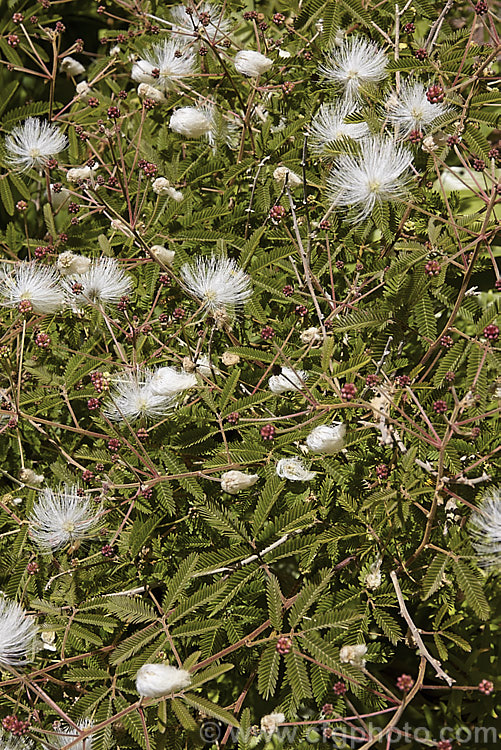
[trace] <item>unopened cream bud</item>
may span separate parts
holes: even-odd
[[[175,255],[175,251],[168,249],[164,246],[160,245],[155,245],[151,247],[151,252],[157,260],[166,265],[172,265]]]
[[[92,94],[92,89],[88,82],[85,80],[78,83],[75,88],[76,94],[81,100],[86,102]]]
[[[321,340],[320,330],[316,327],[310,327],[300,334],[300,339],[302,343],[306,344],[315,343]]]
[[[229,366],[237,365],[240,361],[240,355],[229,352],[224,352],[221,359],[224,365]]]
[[[366,660],[363,658],[367,652],[367,646],[363,643],[358,645],[350,645],[344,646],[340,649],[339,656],[341,663],[348,663],[359,668],[365,667]]]
[[[166,101],[164,93],[147,83],[144,82],[139,84],[137,91],[140,98],[144,99],[146,98],[159,103]]]
[[[277,731],[278,727],[281,723],[285,722],[285,715],[282,713],[274,713],[267,715],[263,716],[260,723],[260,729],[268,735],[272,735]]]
[[[80,62],[69,56],[62,59],[60,63],[60,71],[65,73],[70,76],[74,76],[79,75],[85,72],[85,68]]]
[[[273,63],[273,61],[269,58],[256,51],[248,50],[242,50],[237,53],[234,59],[234,63],[236,70],[240,73],[249,77],[256,77],[269,70]]]
[[[171,117],[169,127],[175,132],[190,138],[199,138],[207,134],[211,129],[211,122],[204,112],[200,109],[193,107],[183,107],[174,111]]]
[[[255,484],[259,479],[259,475],[249,475],[237,470],[232,470],[221,475],[221,489],[230,494],[237,494],[239,491],[247,489]]]
[[[91,259],[81,255],[75,254],[70,251],[66,251],[58,255],[57,264],[57,268],[62,275],[72,275],[85,273],[89,270],[91,263]]]

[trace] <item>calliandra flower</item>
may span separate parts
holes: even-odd
[[[122,296],[128,295],[132,288],[132,278],[122,270],[114,258],[103,257],[92,262],[89,268],[85,273],[81,273],[74,277],[68,277],[64,282],[69,296],[76,307],[81,307],[88,303],[101,304],[116,304]],[[79,286],[79,291],[75,294],[74,287],[75,281]]]
[[[149,386],[153,393],[160,395],[173,396],[183,391],[197,386],[198,382],[195,374],[183,371],[170,366],[166,366],[158,369],[152,376]]]
[[[269,389],[276,394],[280,394],[289,391],[298,391],[302,389],[308,376],[308,372],[301,370],[295,371],[288,367],[283,367],[280,375],[271,376],[268,382]]]
[[[64,726],[57,729],[57,734],[50,736],[50,745],[59,748],[63,748],[72,740],[79,736],[77,731],[71,727]],[[72,746],[73,750],[92,750],[92,735],[88,735],[84,740],[78,742]],[[93,722],[88,719],[85,719],[77,723],[78,728],[84,731],[93,726]],[[44,747],[48,750],[48,746],[44,745]]]
[[[166,101],[165,94],[159,89],[154,87],[147,83],[142,82],[144,83],[140,83],[137,89],[138,96],[142,99],[149,99],[155,102],[160,103]]]
[[[5,143],[7,154],[7,162],[15,171],[23,172],[33,168],[43,168],[50,159],[67,147],[68,141],[66,137],[57,126],[38,118],[28,118],[23,124],[14,128],[6,138]]]
[[[331,425],[320,425],[313,429],[307,437],[306,444],[311,452],[317,454],[323,453],[327,455],[333,455],[340,451],[344,446],[344,439],[346,432],[346,424],[338,422]]]
[[[316,154],[322,154],[332,142],[344,138],[350,138],[354,140],[360,140],[369,136],[370,132],[368,125],[364,122],[356,123],[346,123],[345,118],[354,112],[354,108],[348,103],[343,101],[339,103],[322,105],[312,120],[309,141],[312,152]]]
[[[175,255],[175,251],[169,249],[162,245],[153,245],[150,249],[155,258],[159,261],[165,265],[171,266],[174,260]]]
[[[83,274],[88,271],[91,264],[91,259],[81,255],[75,254],[70,251],[66,251],[59,254],[56,265],[61,275]]]
[[[197,3],[196,10],[188,14],[186,6],[183,5],[172,8],[170,14],[173,24],[171,33],[183,37],[193,36],[204,31],[211,37],[218,34],[226,35],[229,31],[231,27],[231,22],[227,19],[223,18],[221,9],[217,5],[207,2]]]
[[[367,661],[363,658],[367,652],[367,646],[364,644],[359,644],[357,645],[348,645],[344,646],[340,649],[339,656],[341,663],[348,663],[359,668],[364,668]]]
[[[261,730],[268,735],[272,735],[277,731],[278,727],[281,723],[285,722],[285,715],[282,713],[271,713],[273,714],[266,715],[261,718],[260,726]]]
[[[54,269],[34,263],[21,263],[10,273],[4,268],[0,274],[0,295],[3,299],[1,304],[8,307],[17,307],[20,303],[25,301],[30,303],[32,312],[39,314],[53,314],[61,310],[65,303],[65,295],[58,275]]]
[[[144,58],[134,63],[131,75],[132,79],[139,83],[145,83],[164,92],[172,90],[177,82],[184,78],[192,76],[195,72],[195,55],[184,46],[180,46],[177,40],[171,39],[155,45],[144,53]]]
[[[78,493],[78,486],[64,485],[63,489],[55,490],[48,488],[41,490],[28,520],[30,526],[29,533],[33,541],[45,552],[55,551],[70,543],[89,537],[99,527],[99,508],[87,497],[81,497]]]
[[[501,570],[501,493],[499,488],[490,488],[484,494],[478,508],[472,513],[469,524],[469,531],[476,554],[478,563],[481,567],[491,570]]]
[[[67,171],[66,175],[66,179],[70,182],[77,182],[80,180],[89,179],[93,176],[94,172],[98,167],[97,164],[92,167],[87,165],[81,167],[77,167],[71,168]]]
[[[77,82],[75,89],[77,97],[86,103],[92,94],[92,89],[88,81],[84,80],[78,83]]]
[[[212,126],[210,114],[206,108],[188,107],[183,107],[174,111],[170,119],[169,128],[179,134],[191,138],[199,138],[210,133]]]
[[[28,663],[28,652],[35,650],[38,628],[34,619],[26,615],[24,609],[16,602],[0,598],[0,666],[4,667],[11,666],[20,666]]]
[[[67,56],[61,60],[60,65],[60,71],[65,73],[69,76],[73,77],[81,74],[85,72],[85,67],[78,61],[70,56]]]
[[[237,470],[232,470],[222,474],[221,479],[221,488],[223,491],[233,495],[254,485],[259,479],[259,475],[250,475]]]
[[[305,466],[303,461],[299,458],[292,458],[283,458],[278,461],[276,467],[276,472],[279,477],[294,481],[310,481],[316,476],[316,472],[308,471]]]
[[[163,177],[157,177],[152,183],[152,188],[154,192],[158,195],[168,195],[168,192],[171,187],[169,180]]]
[[[164,394],[156,392],[151,386],[153,374],[150,370],[138,371],[124,374],[115,380],[114,387],[110,394],[110,401],[103,412],[106,417],[112,421],[120,421],[124,420],[131,422],[141,418],[159,419],[169,413],[175,407],[175,400],[172,394]]]
[[[30,750],[31,744],[26,741],[23,737],[16,736],[9,732],[5,732],[0,728],[0,748],[3,750]]]
[[[320,329],[316,327],[310,327],[301,333],[299,337],[302,343],[307,344],[313,344],[317,342],[321,341]]]
[[[274,180],[281,185],[286,185],[292,189],[301,186],[303,182],[302,178],[294,172],[288,168],[284,166],[279,166],[274,170],[273,175]]]
[[[388,61],[384,53],[376,44],[361,37],[352,36],[344,40],[342,44],[330,51],[325,62],[321,67],[321,71],[329,82],[336,84],[344,90],[347,100],[351,102],[359,98],[362,87],[374,86],[386,77],[386,68]]]
[[[376,205],[404,198],[410,177],[408,171],[413,159],[411,152],[403,146],[396,144],[389,138],[372,137],[362,141],[359,154],[343,154],[337,158],[327,181],[330,200],[334,206],[353,207],[352,215],[348,217],[348,222],[358,224],[369,216]]]
[[[398,94],[392,94],[386,103],[387,119],[394,126],[399,138],[404,139],[414,130],[426,133],[437,119],[450,112],[450,107],[440,103],[431,103],[426,96],[427,88],[420,82],[407,81],[403,83]]]
[[[191,677],[188,671],[179,668],[164,664],[146,664],[140,668],[136,676],[136,688],[139,695],[145,697],[159,697],[176,693],[188,687],[191,683]]]
[[[199,257],[194,264],[186,264],[182,266],[180,274],[186,288],[192,295],[201,301],[206,309],[213,313],[228,306],[243,304],[252,295],[251,281],[248,275],[238,267],[237,263],[232,259],[213,256],[209,257]]]
[[[248,50],[241,50],[236,54],[233,62],[237,71],[242,74],[249,77],[256,77],[268,71],[271,67],[273,63],[271,59],[256,51]]]

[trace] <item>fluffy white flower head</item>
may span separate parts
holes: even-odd
[[[150,248],[152,253],[157,260],[166,265],[171,266],[174,260],[175,256],[175,251],[169,249],[162,245],[154,245]]]
[[[214,312],[226,307],[242,304],[252,295],[251,282],[249,276],[241,270],[233,259],[213,257],[199,257],[195,264],[184,264],[181,269],[181,276],[187,290],[204,304],[205,308],[209,311]]]
[[[419,82],[407,82],[402,84],[399,95],[392,95],[388,100],[386,105],[387,113],[387,118],[395,127],[399,138],[404,139],[414,130],[425,132],[432,126],[435,120],[450,111],[450,107],[440,103],[432,103],[427,100],[425,86]]]
[[[234,64],[237,71],[242,74],[249,77],[256,77],[264,73],[270,69],[273,63],[271,59],[256,51],[248,50],[241,50],[235,55]]]
[[[91,259],[81,255],[75,254],[70,251],[66,251],[59,254],[56,265],[61,275],[83,274],[83,273],[87,272],[91,264]]]
[[[188,14],[186,6],[183,5],[174,7],[170,13],[173,23],[172,33],[186,38],[195,35],[195,32],[201,33],[204,31],[211,39],[219,34],[228,34],[231,25],[229,20],[223,18],[221,9],[217,5],[207,2],[197,3],[196,10]]]
[[[27,653],[35,648],[38,631],[38,628],[33,618],[26,616],[25,612],[21,606],[15,602],[0,598],[0,666],[18,666],[28,663]]]
[[[68,142],[66,137],[56,126],[38,118],[28,118],[23,124],[13,129],[10,135],[6,137],[5,143],[7,154],[7,160],[11,167],[17,171],[24,172],[34,167],[40,169],[44,167],[50,159],[67,147]]]
[[[268,382],[269,389],[276,394],[280,394],[289,391],[297,391],[302,389],[307,378],[308,378],[308,374],[306,371],[300,370],[295,371],[288,367],[282,367],[282,371],[280,375],[271,376]]]
[[[22,263],[16,267],[12,273],[5,270],[0,274],[0,295],[3,299],[1,304],[8,307],[15,307],[25,301],[30,303],[32,312],[39,314],[53,314],[57,312],[64,306],[65,300],[64,292],[57,274],[53,269],[33,263]]]
[[[352,106],[345,102],[341,103],[322,105],[312,120],[310,137],[309,141],[313,153],[319,154],[323,153],[328,145],[334,141],[346,137],[356,140],[368,137],[370,134],[369,126],[364,122],[358,123],[346,123],[344,119],[354,111]]]
[[[325,64],[321,66],[321,71],[327,79],[343,88],[349,101],[353,101],[359,97],[361,88],[370,85],[375,85],[386,77],[387,58],[382,50],[374,43],[360,37],[353,36],[345,39],[341,45],[330,52]]]
[[[80,62],[73,58],[68,56],[61,60],[60,65],[60,71],[65,73],[69,76],[74,76],[79,75],[85,72],[85,68]]]
[[[285,715],[282,713],[274,713],[267,715],[263,716],[260,723],[260,729],[268,735],[272,735],[277,731],[278,727],[281,723],[285,722]]]
[[[119,266],[116,260],[112,258],[104,257],[92,262],[89,270],[74,277],[70,277],[64,282],[71,300],[78,308],[90,303],[99,304],[116,304],[122,296],[128,295],[132,288],[131,278]],[[76,295],[73,289],[75,282],[81,285],[81,289]]]
[[[173,396],[183,391],[197,386],[198,382],[195,374],[182,371],[170,366],[166,366],[160,368],[154,373],[150,382],[150,388],[153,393],[161,395]]]
[[[144,58],[137,61],[133,66],[131,76],[134,81],[148,84],[164,92],[173,89],[178,80],[192,76],[195,71],[195,57],[193,53],[180,45],[176,40],[170,39],[154,46],[144,54]]]
[[[172,393],[167,393],[156,392],[152,386],[154,376],[152,371],[138,371],[121,375],[115,382],[115,386],[110,395],[110,402],[103,412],[111,421],[119,421],[124,420],[131,422],[141,418],[159,419],[169,413],[175,405],[175,399]]]
[[[221,474],[221,490],[230,494],[237,494],[239,491],[247,489],[255,484],[259,479],[259,475],[250,475],[237,470],[232,470]]]
[[[20,481],[26,484],[33,486],[39,486],[43,483],[44,479],[44,475],[40,475],[36,473],[33,469],[28,468],[24,468],[19,471],[19,477]]]
[[[170,120],[169,127],[175,132],[189,138],[199,138],[210,133],[212,127],[212,123],[210,113],[206,108],[188,107],[183,107],[174,111]]]
[[[369,216],[376,204],[403,199],[410,176],[408,172],[413,157],[409,150],[388,138],[371,137],[361,142],[359,154],[344,154],[337,158],[327,182],[331,201],[334,206],[346,207],[353,206],[353,215],[348,217],[348,222],[358,224]]]
[[[90,179],[93,175],[94,172],[98,167],[97,163],[94,167],[87,166],[87,165],[80,167],[75,167],[68,170],[66,174],[66,177],[69,182],[78,182],[79,180]]]
[[[30,536],[41,549],[47,552],[58,550],[71,542],[83,539],[91,535],[99,525],[99,511],[89,498],[81,497],[78,493],[78,487],[65,485],[63,489],[55,491],[47,487],[39,492],[39,498],[34,507],[28,520],[30,525]]]
[[[152,183],[152,188],[154,192],[158,195],[168,195],[168,191],[171,186],[169,180],[163,177],[157,177]]]
[[[470,519],[469,529],[479,565],[489,570],[501,570],[501,492],[499,488],[491,488],[485,492],[478,509],[473,512]]]
[[[288,168],[284,166],[280,166],[275,169],[273,173],[273,177],[277,183],[281,184],[281,185],[285,184],[292,189],[301,186],[303,182],[302,178],[294,172]]]
[[[277,462],[276,468],[276,472],[279,477],[287,479],[291,481],[310,481],[316,476],[316,472],[309,471],[306,467],[303,461],[299,458],[290,457],[281,459]]]
[[[139,695],[146,697],[159,697],[176,693],[188,687],[191,683],[191,676],[187,671],[169,665],[161,664],[145,664],[138,672],[136,676],[136,688]]]
[[[158,103],[163,103],[166,99],[165,94],[160,90],[152,86],[148,83],[140,83],[137,89],[138,96],[143,99],[145,98],[149,99]]]
[[[320,425],[313,429],[306,439],[306,445],[312,453],[318,454],[323,453],[327,455],[333,455],[340,451],[344,446],[344,439],[346,432],[346,425],[343,423],[334,423],[331,425]]]
[[[367,661],[363,658],[367,652],[367,647],[364,643],[358,645],[350,645],[344,646],[340,649],[339,656],[341,663],[348,663],[359,668],[364,668]]]
[[[23,737],[19,737],[15,736],[9,732],[5,732],[0,729],[0,747],[4,750],[30,750],[31,746]]]
[[[52,735],[50,739],[51,745],[60,748],[65,747],[70,741],[78,736],[78,733],[73,728],[65,726],[58,729],[56,735]],[[84,740],[73,745],[73,750],[92,750],[92,735],[88,735]],[[82,730],[86,730],[92,726],[92,721],[85,719],[78,722],[77,726]]]

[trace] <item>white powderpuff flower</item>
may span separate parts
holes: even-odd
[[[9,732],[7,733],[0,729],[0,747],[4,750],[30,750],[31,744],[22,737],[18,737],[13,735]]]
[[[148,84],[164,92],[171,90],[179,80],[193,75],[195,71],[195,55],[189,50],[185,48],[180,48],[178,41],[171,39],[155,45],[144,53],[144,57],[133,64],[131,76],[134,81]]]
[[[78,182],[79,180],[90,179],[93,175],[94,171],[98,168],[98,164],[92,167],[85,165],[86,166],[71,168],[66,172],[66,179],[70,182]]]
[[[166,98],[163,92],[147,83],[140,83],[137,89],[138,96],[143,99],[147,98],[158,103],[166,102]]]
[[[85,68],[80,62],[73,58],[68,56],[61,60],[60,65],[60,72],[64,72],[69,76],[74,76],[79,75],[85,72]]]
[[[340,451],[344,446],[344,440],[346,432],[346,424],[339,422],[328,425],[320,425],[313,429],[306,439],[306,444],[310,452],[317,454],[323,453],[327,455],[333,455]]]
[[[66,203],[70,201],[71,197],[70,191],[63,187],[57,192],[54,191],[54,185],[50,183],[50,194],[52,206],[56,211],[63,207]]]
[[[146,664],[140,668],[136,676],[136,688],[139,695],[145,697],[159,697],[176,693],[188,687],[191,683],[191,676],[189,672],[179,668],[164,664]]]
[[[368,126],[365,122],[357,123],[346,123],[344,119],[355,111],[352,106],[345,102],[322,105],[312,120],[309,142],[311,146],[311,150],[316,154],[321,154],[333,141],[344,138],[350,138],[354,140],[360,140],[370,135],[370,130]]]
[[[97,304],[115,304],[119,302],[120,298],[130,293],[132,286],[131,277],[122,270],[114,258],[103,257],[91,263],[89,270],[74,277],[69,277],[63,282],[74,305],[78,308],[90,303]],[[73,288],[75,283],[79,283],[79,292],[76,294]]]
[[[344,646],[340,649],[339,656],[341,663],[348,663],[359,668],[364,668],[367,661],[363,658],[367,652],[367,647],[364,643],[358,645],[350,645]]]
[[[227,19],[223,19],[221,10],[217,5],[207,2],[197,3],[196,10],[188,14],[187,9],[184,5],[174,7],[170,13],[173,23],[171,33],[177,35],[184,37],[188,36],[195,36],[195,32],[201,33],[204,30],[211,37],[216,34],[226,35],[229,31],[231,27],[231,22]],[[204,22],[203,25],[200,20],[202,18]]]
[[[401,199],[405,196],[407,184],[410,180],[408,170],[412,163],[412,154],[408,149],[388,138],[372,137],[362,141],[359,154],[344,154],[338,157],[327,181],[331,201],[334,206],[354,207],[354,214],[347,219],[352,223],[358,224],[369,216],[376,204]]]
[[[223,491],[233,495],[254,485],[259,479],[259,475],[250,475],[237,470],[232,470],[221,474],[221,488]]]
[[[404,139],[414,130],[426,133],[436,120],[450,111],[450,107],[440,103],[430,103],[427,98],[425,86],[420,82],[407,82],[402,84],[399,94],[390,96],[386,104],[387,118],[397,131],[398,137]]]
[[[153,393],[168,396],[175,396],[183,391],[197,386],[198,382],[195,374],[182,371],[170,366],[166,366],[158,369],[153,375],[150,382],[150,387]]]
[[[279,477],[287,479],[291,481],[310,481],[316,476],[316,472],[308,471],[303,462],[300,458],[294,458],[292,457],[280,459],[277,463],[276,472]]]
[[[234,61],[234,65],[237,71],[242,74],[249,77],[256,77],[264,73],[270,69],[273,63],[271,59],[256,51],[250,50],[240,50],[235,56]]]
[[[288,168],[284,166],[279,166],[274,170],[273,175],[274,180],[281,185],[285,184],[292,189],[301,186],[303,182],[302,178],[294,172]]]
[[[9,665],[14,667],[26,664],[29,660],[27,654],[36,647],[38,628],[33,618],[27,616],[23,608],[15,602],[0,597],[0,666],[5,667]]]
[[[261,731],[268,735],[272,735],[277,731],[278,727],[281,723],[285,722],[285,715],[282,713],[271,713],[273,714],[266,715],[262,717],[260,724]]]
[[[152,188],[154,192],[158,195],[167,195],[169,190],[171,186],[169,180],[163,177],[157,177],[152,183]]]
[[[141,418],[159,419],[169,413],[175,405],[175,398],[170,394],[155,392],[151,385],[153,373],[147,370],[139,371],[122,375],[115,380],[114,388],[110,395],[110,402],[103,412],[106,417],[112,421],[120,421],[124,420],[131,422]]]
[[[91,535],[99,527],[99,510],[90,499],[79,495],[77,486],[64,485],[64,489],[54,490],[47,488],[39,492],[39,499],[35,504],[28,520],[30,526],[29,533],[34,542],[44,551],[48,552],[57,550],[72,542],[83,539]]]
[[[166,265],[171,266],[174,260],[175,255],[175,251],[169,249],[162,245],[153,245],[150,249],[155,258],[162,263]]]
[[[308,372],[301,370],[295,371],[288,367],[282,367],[282,371],[280,375],[271,376],[268,382],[269,389],[276,394],[280,394],[289,391],[297,391],[302,389],[306,380],[308,377]]]
[[[484,494],[478,509],[472,512],[469,524],[469,529],[479,565],[484,568],[494,570],[501,569],[501,493],[499,488],[489,488]]]
[[[166,194],[176,202],[181,202],[183,199],[183,192],[179,191],[172,187],[169,187]]]
[[[250,277],[241,269],[233,259],[212,256],[211,258],[199,257],[194,264],[186,264],[182,266],[180,274],[187,291],[202,302],[207,311],[214,312],[226,307],[243,304],[252,294]]]
[[[195,107],[183,107],[174,111],[170,119],[169,125],[170,129],[179,134],[191,138],[199,138],[210,133],[212,126],[212,121],[208,109],[203,107],[199,108]]]
[[[66,251],[59,254],[57,261],[56,266],[61,275],[65,276],[68,275],[77,275],[82,274],[88,271],[91,265],[91,259],[81,255],[75,254],[70,251]]]
[[[23,124],[13,129],[10,135],[6,137],[5,144],[7,155],[7,163],[17,171],[23,172],[35,167],[40,169],[44,167],[50,159],[67,147],[68,141],[66,137],[57,126],[38,118],[28,118]]]
[[[63,748],[72,740],[78,737],[78,732],[73,728],[67,726],[58,728],[56,735],[50,735],[50,745],[57,748]],[[88,735],[84,740],[78,742],[72,746],[73,750],[92,750],[92,735]],[[89,719],[85,719],[77,723],[78,728],[82,730],[87,730],[94,724]],[[48,750],[48,746],[44,745],[44,747]]]
[[[39,314],[53,314],[61,310],[65,303],[65,295],[58,275],[54,269],[34,263],[22,263],[11,273],[4,269],[0,276],[0,296],[4,298],[1,304],[8,307],[16,307],[22,302],[30,305],[32,312]]]
[[[307,344],[320,342],[321,338],[320,329],[316,327],[310,327],[301,333],[299,337],[302,343]]]
[[[24,483],[33,486],[38,486],[42,484],[44,480],[44,476],[38,474],[33,470],[29,468],[24,468],[19,471],[19,480]]]
[[[75,88],[76,94],[81,101],[87,102],[92,94],[92,88],[85,79],[77,84]]]
[[[386,77],[386,68],[388,61],[383,51],[374,43],[360,37],[351,37],[344,40],[340,46],[330,51],[325,64],[321,66],[321,71],[328,80],[344,89],[347,100],[351,102],[355,100],[360,96],[361,88],[368,86],[374,86]]]

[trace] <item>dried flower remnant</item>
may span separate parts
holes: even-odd
[[[306,467],[303,461],[299,458],[290,457],[281,459],[277,462],[276,468],[276,472],[279,477],[287,479],[291,481],[311,481],[316,476],[316,472],[309,471]]]
[[[100,517],[99,511],[89,498],[81,497],[76,486],[64,485],[63,489],[55,490],[47,488],[39,492],[39,498],[35,504],[28,520],[30,528],[29,533],[34,542],[45,552],[55,551],[70,543],[78,541],[88,537],[98,529]]]
[[[252,487],[259,479],[259,475],[250,475],[237,470],[232,470],[221,474],[221,488],[223,491],[233,495],[241,491]]]
[[[292,189],[301,186],[303,182],[302,178],[294,172],[288,168],[284,166],[280,166],[274,169],[273,176],[274,180],[281,185],[285,185]]]
[[[213,313],[224,308],[242,305],[252,294],[250,277],[238,267],[237,263],[232,259],[221,257],[211,256],[210,258],[199,257],[194,264],[184,264],[181,269],[181,277],[188,292],[201,301],[205,309]]]
[[[165,265],[170,266],[173,264],[174,259],[175,255],[175,251],[169,249],[162,245],[153,245],[150,249],[154,257],[159,261]]]
[[[1,304],[7,307],[13,307],[26,306],[29,311],[39,314],[54,314],[61,310],[65,304],[65,295],[58,275],[54,269],[34,263],[21,263],[11,272],[5,267],[0,270],[0,290]]]
[[[298,391],[302,389],[308,377],[308,372],[301,370],[295,371],[288,367],[283,367],[280,375],[271,376],[268,382],[269,389],[276,394],[280,394],[289,391]]]
[[[59,254],[57,261],[57,268],[62,275],[77,275],[82,274],[88,271],[91,265],[91,259],[81,255],[75,254],[70,251],[66,251]]]
[[[33,618],[27,616],[23,608],[15,602],[0,597],[0,666],[4,668],[11,666],[15,667],[25,665],[29,660],[28,654],[35,649],[38,632],[38,628]]]
[[[374,43],[363,38],[354,36],[345,39],[339,46],[330,51],[325,62],[320,68],[327,81],[337,85],[344,90],[348,102],[352,102],[359,98],[363,87],[374,86],[384,79],[387,74],[386,69],[388,61],[383,51]]]
[[[15,171],[23,172],[33,168],[43,169],[50,159],[67,147],[68,141],[65,135],[60,131],[59,127],[38,118],[28,118],[23,124],[14,128],[6,138],[5,143],[7,154],[7,162]]]
[[[173,89],[178,81],[184,78],[191,77],[195,72],[195,55],[175,40],[171,39],[155,45],[144,53],[144,57],[133,64],[131,76],[134,81],[147,84],[165,93]]]
[[[191,684],[191,676],[186,670],[180,669],[169,665],[157,663],[159,664],[145,664],[138,672],[136,676],[136,688],[139,695],[145,697],[160,697],[182,691]]]
[[[343,154],[337,158],[327,182],[332,206],[353,207],[353,212],[346,217],[349,223],[358,224],[368,217],[376,205],[385,202],[404,199],[410,178],[408,171],[412,163],[412,154],[404,146],[395,144],[390,138],[371,137],[363,141],[360,154]]]
[[[469,527],[470,534],[479,565],[488,570],[501,570],[501,494],[499,488],[491,488],[484,493],[479,506],[471,515]]]
[[[60,71],[66,73],[67,75],[72,77],[83,74],[85,72],[85,68],[80,62],[73,58],[68,56],[61,60],[60,65]]]

